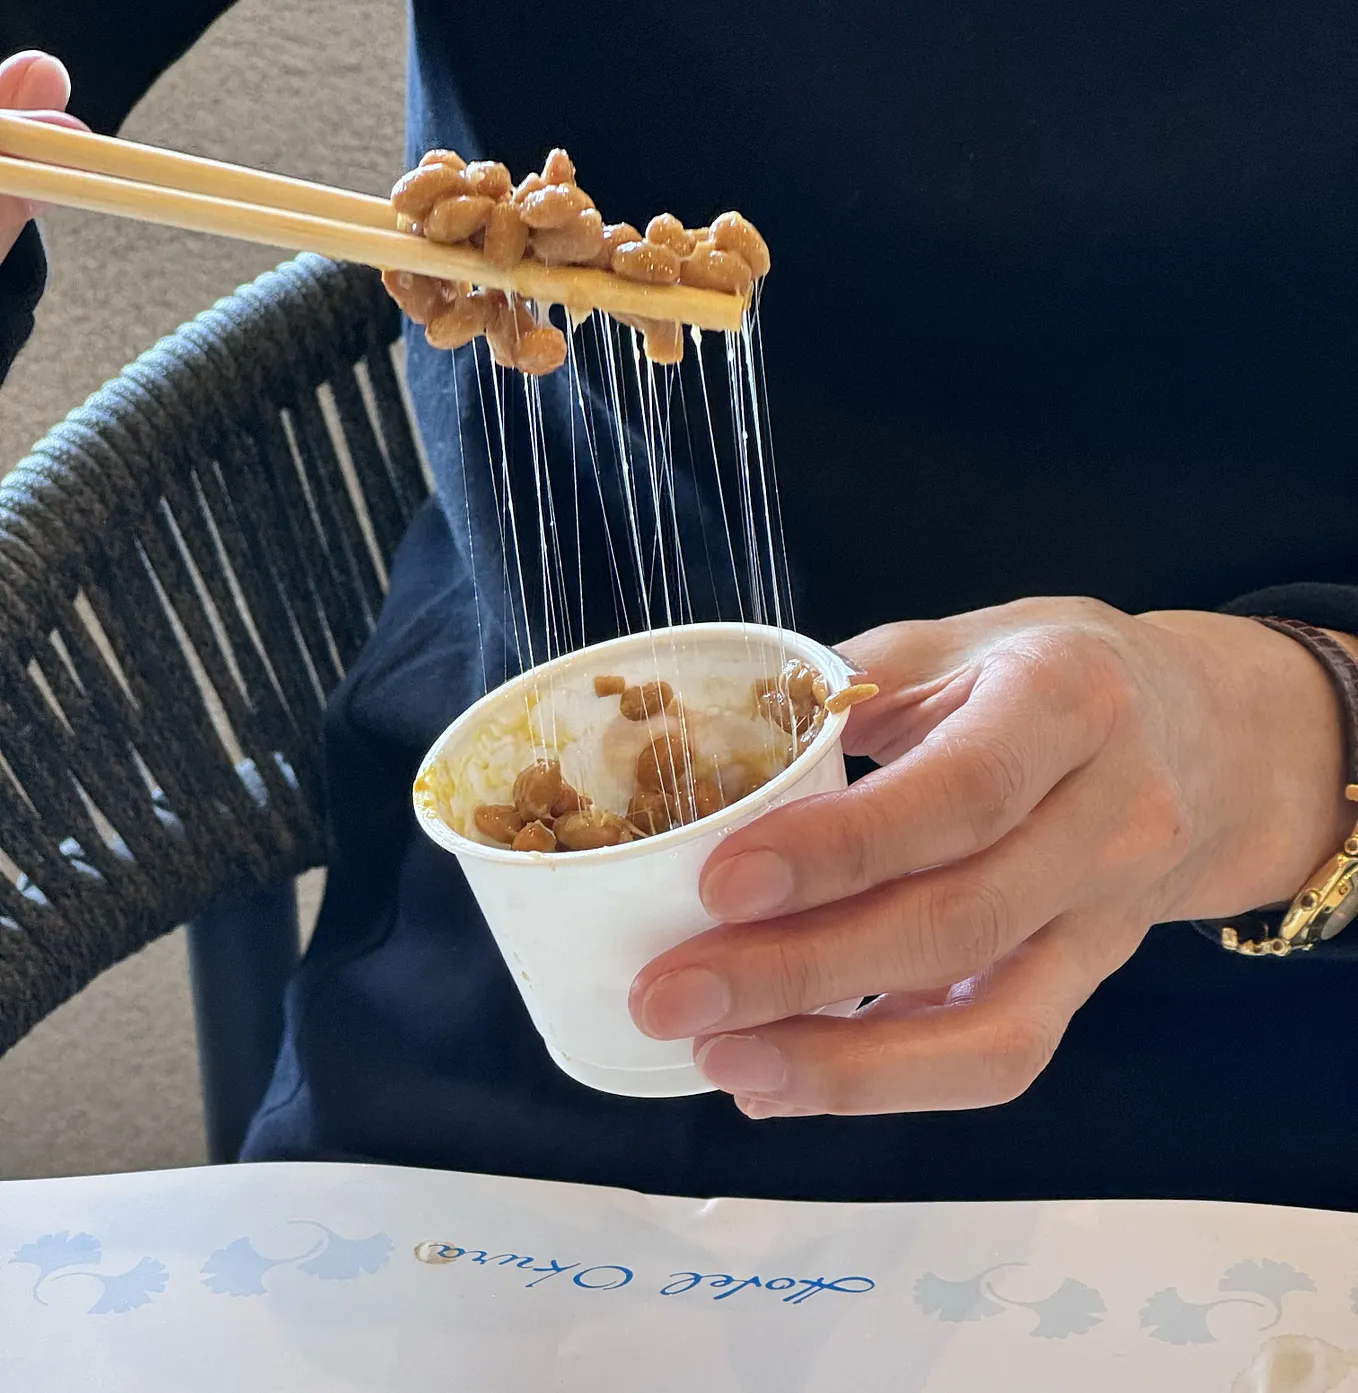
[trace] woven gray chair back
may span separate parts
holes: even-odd
[[[264,276],[158,344],[56,427],[0,485],[0,1053],[106,968],[188,919],[234,883],[268,885],[325,861],[321,723],[325,700],[371,631],[385,591],[388,560],[429,490],[391,355],[400,322],[375,273],[306,255]]]

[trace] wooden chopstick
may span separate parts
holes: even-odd
[[[209,159],[79,131],[0,113],[0,154],[141,183],[391,230],[397,227],[395,211],[385,199]]]
[[[509,271],[492,265],[473,247],[447,247],[398,230],[388,201],[359,193],[0,114],[0,193],[184,230],[219,235],[291,251],[313,251],[333,259],[463,281],[577,309],[596,308],[608,313],[675,321],[721,332],[739,329],[746,303],[738,296],[684,286],[646,285],[594,268],[545,266],[528,258]]]

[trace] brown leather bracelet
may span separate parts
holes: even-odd
[[[1225,949],[1250,956],[1284,957],[1294,951],[1305,951],[1339,934],[1358,914],[1358,823],[1339,853],[1325,861],[1286,909],[1256,911],[1208,926]],[[1258,622],[1304,645],[1326,669],[1341,704],[1346,751],[1344,796],[1358,804],[1358,663],[1341,644],[1319,629],[1305,622],[1268,616],[1252,616]]]
[[[1256,621],[1301,643],[1323,664],[1330,676],[1340,701],[1345,729],[1346,753],[1346,784],[1358,784],[1358,664],[1345,648],[1324,631],[1301,621],[1271,617],[1255,616]]]

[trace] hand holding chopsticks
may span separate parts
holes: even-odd
[[[60,61],[50,55],[36,51],[26,51],[11,55],[0,62],[0,110],[9,109],[22,110],[35,120],[80,128],[82,123],[64,112],[71,88],[69,75]],[[33,213],[30,203],[23,199],[0,195],[0,261],[4,260]]]
[[[646,284],[587,266],[548,266],[528,258],[509,269],[494,266],[472,246],[443,246],[397,228],[395,211],[385,199],[234,165],[0,114],[0,193],[296,251],[311,251],[336,259],[509,291],[535,301],[599,309],[614,315],[680,322],[718,331],[738,330],[746,304],[741,296],[691,286]]]

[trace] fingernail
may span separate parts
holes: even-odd
[[[728,1015],[731,1005],[731,995],[726,981],[706,969],[686,968],[663,975],[648,988],[638,1007],[639,1023],[646,1033],[658,1039],[681,1039],[691,1037],[718,1026]]]
[[[769,1100],[753,1098],[747,1098],[737,1103],[740,1110],[749,1120],[762,1120],[796,1115],[800,1110]]]
[[[14,98],[16,106],[21,109],[31,109],[61,106],[69,97],[69,82],[63,64],[49,55],[43,55],[31,64],[20,83]],[[54,82],[58,93],[64,88],[65,94],[59,102],[53,98]]]
[[[779,854],[768,850],[758,850],[741,854],[719,864],[706,877],[701,888],[703,903],[710,914],[725,922],[759,919],[770,915],[786,902],[793,889],[793,878],[790,866]]]
[[[786,1069],[780,1053],[772,1046],[761,1040],[748,1036],[721,1035],[704,1043],[695,1056],[695,1063],[702,1074],[714,1085],[727,1092],[756,1095],[776,1093],[786,1082]]]
[[[750,1120],[821,1118],[824,1114],[816,1110],[766,1099],[745,1098],[736,1100],[737,1108]]]

